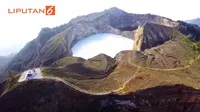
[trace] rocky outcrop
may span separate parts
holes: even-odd
[[[147,58],[148,60],[148,56],[144,54],[141,52],[133,50],[129,50],[125,51],[122,51],[118,53],[115,57],[117,63],[124,64],[134,65],[141,66],[147,66],[145,65]]]
[[[160,25],[152,23],[146,23],[143,25],[139,26],[137,30],[135,32],[134,38],[135,42],[134,40],[134,45],[133,50],[141,51],[145,51],[143,50],[148,49],[154,47],[158,45],[160,45],[169,40],[173,37],[173,28]]]

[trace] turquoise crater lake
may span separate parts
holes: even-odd
[[[121,51],[126,50],[132,50],[133,46],[133,40],[122,36],[108,33],[100,33],[88,37],[77,42],[72,48],[73,56],[85,58],[86,59],[91,58],[97,55],[102,53],[107,55],[111,57],[115,57],[115,55]]]

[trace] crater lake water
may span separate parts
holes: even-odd
[[[121,51],[126,50],[132,50],[133,46],[133,40],[122,36],[108,33],[100,33],[88,37],[77,42],[72,48],[73,56],[85,58],[86,59],[91,58],[97,55],[102,53],[107,55],[111,57],[115,57],[115,55]]]

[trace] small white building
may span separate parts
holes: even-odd
[[[25,81],[26,80],[35,79],[35,77],[37,74],[35,70],[33,69],[26,71],[25,72],[21,74],[21,76],[18,81],[19,82]]]
[[[34,78],[36,75],[35,70],[28,70],[25,75],[25,79],[27,80],[30,79],[34,79]]]

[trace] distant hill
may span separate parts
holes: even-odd
[[[4,68],[2,67],[6,67],[4,66],[9,63],[14,56],[16,54],[10,54],[12,55],[4,56],[0,56],[0,70]]]
[[[195,19],[185,21],[192,24],[196,24],[200,26],[200,18],[195,18],[197,19]]]
[[[15,55],[16,54],[11,54],[7,56],[0,56],[0,81],[4,79],[2,78],[3,76],[2,75],[5,69],[5,68],[10,61],[12,60]]]

